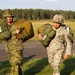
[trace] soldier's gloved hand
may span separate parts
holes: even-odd
[[[44,39],[42,38],[42,34],[38,34],[39,41],[40,40]]]
[[[63,60],[67,60],[69,56],[67,55],[69,54],[65,54],[63,58],[65,59]]]

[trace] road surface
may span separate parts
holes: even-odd
[[[23,44],[24,46],[23,54],[24,58],[28,59],[33,58],[43,58],[47,57],[46,49],[44,48],[40,42],[26,42]],[[0,61],[4,61],[8,60],[7,54],[5,50],[5,46],[6,45],[2,44],[0,46]]]
[[[25,59],[38,58],[46,58],[47,56],[46,50],[39,41],[35,42],[26,42],[22,45],[24,45],[23,55]],[[0,46],[0,62],[3,61],[9,60],[8,59],[7,54],[5,50],[5,46],[6,45],[2,44]],[[75,44],[73,49],[75,52]],[[75,39],[74,42],[75,43]]]

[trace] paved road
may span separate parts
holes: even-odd
[[[28,59],[33,58],[38,58],[43,57],[41,58],[47,57],[47,54],[45,49],[41,44],[40,42],[26,42],[23,44],[24,46],[23,54],[24,58]],[[8,60],[7,54],[5,50],[5,46],[6,45],[2,44],[0,46],[0,61],[3,61]]]
[[[40,57],[44,58],[47,57],[46,49],[44,48],[40,42],[26,42],[22,45],[24,45],[24,49],[23,52],[24,58],[28,59],[33,58],[42,58]],[[0,46],[0,61],[3,61],[8,60],[6,51],[5,50],[5,46],[6,45],[2,44]],[[75,44],[74,46],[74,52],[75,50]],[[75,40],[74,41],[75,43]]]

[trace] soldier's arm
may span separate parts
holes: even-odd
[[[72,46],[73,44],[70,38],[68,37],[70,36],[65,35],[65,38],[67,43],[66,47],[66,51],[63,58],[64,58],[64,60],[68,59],[68,56],[72,54]]]
[[[72,44],[73,45],[70,38],[69,39],[69,35],[65,35],[65,39],[67,43],[66,47],[66,51],[65,54],[70,55],[72,54],[72,46],[73,48]]]
[[[19,32],[19,30],[16,25],[12,25],[12,26],[11,30],[12,34],[17,35]]]

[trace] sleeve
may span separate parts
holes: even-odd
[[[69,33],[65,35],[66,45],[66,50],[65,54],[71,55],[72,53],[72,51],[73,43],[71,42],[70,35]]]
[[[16,35],[16,30],[18,29],[16,25],[12,25],[11,29],[11,33],[15,35]]]

